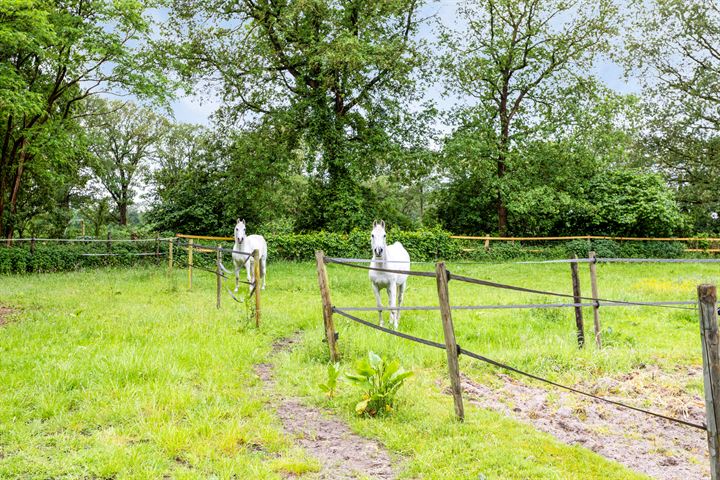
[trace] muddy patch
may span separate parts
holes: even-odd
[[[663,480],[697,480],[709,478],[709,467],[706,436],[704,431],[570,393],[529,386],[505,375],[498,375],[499,387],[491,387],[477,383],[466,377],[462,378],[462,387],[470,403],[497,411],[530,424],[568,444],[581,445],[605,457],[616,461],[635,471]],[[698,424],[704,424],[704,404],[698,396],[679,390],[661,392],[662,382],[657,380],[654,388],[659,391],[645,390],[645,396],[628,394],[628,390],[638,389],[639,379],[648,381],[659,374],[659,370],[630,374],[620,379],[603,378],[594,385],[580,385],[584,389],[610,399],[627,403]],[[664,399],[651,405],[644,404],[642,399]]]
[[[0,305],[0,326],[6,325],[6,324],[10,322],[10,316],[17,312],[14,309]]]
[[[321,463],[321,470],[315,475],[307,476],[323,480],[355,480],[363,478],[382,480],[394,479],[395,475],[390,456],[386,450],[379,442],[354,434],[347,425],[336,418],[329,412],[306,406],[298,398],[279,398],[273,395],[273,402],[286,432],[294,437],[296,443]],[[254,366],[255,372],[263,382],[266,390],[270,391],[274,390],[275,380],[273,374],[273,365],[269,363],[261,363]],[[301,340],[298,334],[292,337],[276,341],[273,345],[273,353],[290,350]]]

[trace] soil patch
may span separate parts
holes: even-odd
[[[500,387],[495,388],[477,383],[466,377],[462,377],[462,387],[470,403],[501,412],[508,416],[529,423],[539,430],[549,433],[565,443],[581,445],[605,457],[616,461],[634,470],[662,480],[697,480],[709,478],[709,466],[706,435],[703,431],[567,392],[528,386],[506,375],[499,374]],[[654,403],[647,409],[700,424],[704,423],[704,404],[701,398],[678,388],[674,390],[664,387],[659,368],[640,372],[634,372],[619,379],[603,378],[593,386],[580,385],[585,389],[607,398],[644,407],[642,399],[665,399]],[[654,387],[628,401],[628,391],[636,391],[637,385],[655,378]]]
[[[16,312],[16,310],[0,305],[0,326],[2,326],[8,323],[9,323],[9,317]]]
[[[356,480],[360,478],[383,480],[395,479],[395,475],[389,453],[379,442],[360,436],[352,432],[346,424],[336,418],[329,412],[306,406],[298,398],[275,398],[274,402],[280,419],[286,432],[294,436],[297,444],[303,448],[320,462],[322,470],[312,477],[324,480]],[[273,373],[273,365],[268,362],[254,365],[255,372],[264,383],[265,389],[272,391],[275,384]],[[276,341],[273,345],[273,353],[289,350],[301,340],[298,334],[292,337]]]

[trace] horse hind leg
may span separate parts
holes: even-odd
[[[266,286],[266,266],[267,258],[262,256],[261,260],[260,269],[260,273],[262,280],[262,290],[265,290]]]

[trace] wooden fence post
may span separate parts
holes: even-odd
[[[217,276],[216,308],[220,310],[221,303],[222,273],[221,264],[222,266],[222,256],[221,245],[218,245],[218,249],[216,252],[216,278]]]
[[[593,313],[594,327],[595,341],[597,348],[602,348],[601,332],[601,328],[599,314],[599,299],[596,268],[596,253],[593,251],[589,251],[589,267],[591,283],[591,287],[593,300]]]
[[[172,274],[173,264],[173,245],[174,245],[172,240],[171,239],[168,243],[168,272]]]
[[[448,272],[444,262],[440,262],[436,264],[436,275],[438,296],[444,336],[446,349],[452,394],[454,399],[455,413],[458,420],[464,421],[464,409],[462,397],[462,389],[459,370],[458,347],[456,341],[449,300],[448,277]]]
[[[578,270],[578,262],[571,262],[570,264],[572,277],[573,299],[574,303],[582,303],[579,275]],[[582,307],[577,306],[574,307],[576,323],[578,347],[581,348],[584,346],[584,327]],[[573,259],[577,259],[576,255]]]
[[[325,333],[329,348],[331,361],[334,363],[338,361],[340,357],[333,318],[332,304],[330,291],[327,272],[324,259],[325,255],[323,251],[315,251],[318,280],[322,302]]]
[[[35,254],[36,244],[36,240],[34,235],[32,235],[31,240],[30,247],[30,251],[31,255],[33,255]]]
[[[255,305],[255,311],[256,327],[259,327],[261,315],[261,296],[260,291],[261,287],[260,276],[260,252],[256,248],[253,252],[254,266],[253,264],[254,271],[255,287],[254,285]]]
[[[193,239],[189,239],[188,242],[188,289],[190,290],[192,289],[193,271]]]
[[[159,259],[160,253],[160,242],[159,237],[160,236],[156,235],[155,246],[155,255],[156,259]]]
[[[111,253],[112,251],[111,232],[112,231],[108,230],[107,237],[107,253]]]
[[[717,415],[720,414],[720,336],[718,332],[717,307],[717,297],[716,286],[704,284],[698,286],[698,295],[701,333],[705,399],[706,409],[706,420],[709,452],[711,467],[711,480],[718,480],[720,472],[720,440]]]

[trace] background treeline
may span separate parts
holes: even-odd
[[[88,235],[97,237],[164,232],[229,235],[237,217],[245,218],[251,230],[278,236],[317,231],[349,233],[381,218],[398,230],[442,230],[459,234],[664,236],[719,232],[720,106],[720,10],[714,2],[663,0],[628,2],[617,0],[472,0],[465,2],[286,0],[114,2],[11,0],[0,3],[0,232],[3,237],[79,235],[81,221]],[[209,126],[177,123],[167,113],[172,99],[199,92],[220,104]],[[624,67],[636,94],[621,94],[603,83],[596,73],[610,61]]]

